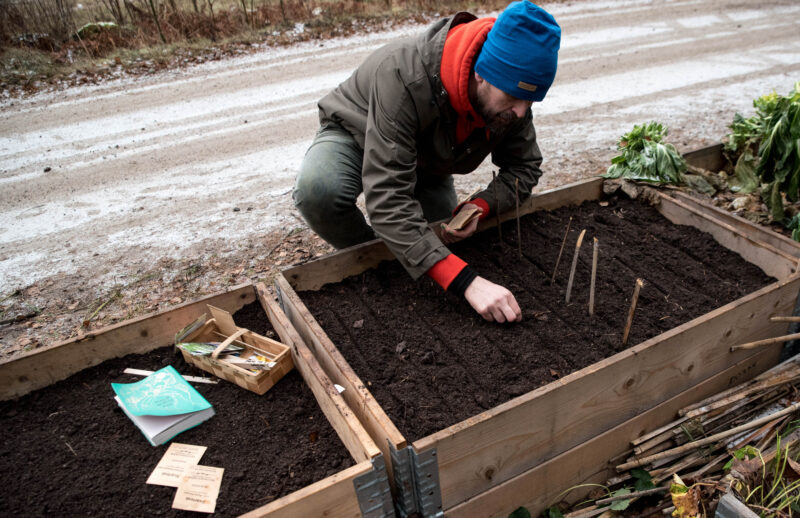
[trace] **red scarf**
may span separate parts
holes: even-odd
[[[469,100],[468,89],[470,76],[474,62],[486,39],[488,33],[495,22],[495,18],[480,18],[468,23],[457,25],[449,31],[445,42],[440,72],[443,85],[449,96],[451,105],[458,114],[457,128],[456,132],[458,143],[464,142],[474,129],[486,126],[485,122],[475,111]]]

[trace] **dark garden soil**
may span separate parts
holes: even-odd
[[[637,344],[761,288],[773,281],[759,269],[692,227],[673,225],[651,207],[633,200],[616,198],[522,217],[523,260],[518,259],[515,220],[502,225],[503,245],[494,228],[450,248],[485,278],[511,289],[524,313],[520,323],[502,325],[485,321],[462,299],[444,292],[426,276],[414,283],[396,261],[313,292],[301,292],[301,298],[406,438],[414,441],[624,350],[621,341],[636,278],[644,280],[628,344]],[[599,238],[599,259],[594,317],[587,315],[593,240]],[[586,228],[570,304],[564,304],[566,286],[577,236]],[[554,285],[549,282],[570,216],[571,230]]]
[[[0,516],[197,516],[201,514],[170,509],[176,489],[144,483],[168,447],[152,447],[115,403],[110,382],[135,382],[142,378],[121,373],[127,367],[155,370],[170,364],[183,374],[203,375],[202,371],[188,365],[167,346],[143,355],[130,355],[87,369],[63,381],[13,401],[0,403],[0,427],[4,436],[0,450]],[[214,407],[217,414],[208,421],[175,437],[176,442],[208,446],[199,464],[225,468],[215,516],[233,516],[246,512],[351,466],[353,461],[295,369],[261,397],[222,380],[216,385],[196,383],[192,384]],[[237,324],[267,336],[274,336],[258,301],[234,314]]]

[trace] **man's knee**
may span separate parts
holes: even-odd
[[[339,185],[325,178],[304,178],[301,174],[297,181],[292,195],[295,206],[307,219],[311,218],[315,220],[333,217],[337,214],[351,210],[355,205],[355,200],[351,200],[349,196],[343,192]]]

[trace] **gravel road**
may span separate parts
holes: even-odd
[[[369,52],[390,41],[419,32],[423,26],[409,25],[379,33],[259,51],[247,56],[144,77],[2,101],[0,119],[0,295],[48,279],[76,279],[89,287],[119,283],[164,258],[219,257],[231,254],[256,254],[279,236],[303,226],[290,201],[294,175],[317,126],[316,101],[347,76]],[[602,172],[613,154],[617,137],[638,123],[656,120],[670,126],[670,140],[683,152],[721,141],[735,112],[752,113],[752,99],[773,90],[785,95],[800,76],[800,5],[796,0],[768,0],[757,3],[741,0],[612,0],[545,4],[563,28],[558,76],[545,101],[532,107],[546,172],[538,189],[547,189]],[[492,176],[489,162],[476,173],[456,180],[459,193],[468,194]]]

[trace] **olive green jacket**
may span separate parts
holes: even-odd
[[[530,109],[526,117],[501,133],[487,133],[484,128],[475,131],[460,145],[456,138],[457,114],[451,105],[440,78],[440,66],[447,31],[453,26],[475,20],[475,15],[461,13],[436,23],[419,36],[387,45],[371,54],[350,77],[318,102],[321,123],[332,121],[349,131],[364,151],[362,178],[367,210],[372,227],[414,279],[451,253],[429,227],[414,193],[417,175],[441,175],[464,174],[474,171],[490,152],[494,164],[499,167],[496,204],[492,185],[477,195],[488,203],[491,212],[509,210],[515,206],[515,179],[519,178],[520,201],[527,198],[541,175],[541,155],[537,145]]]

